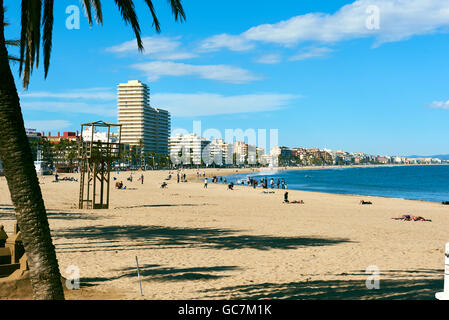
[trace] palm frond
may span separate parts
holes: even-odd
[[[21,21],[22,25],[20,59],[20,74],[23,75],[23,85],[26,90],[29,84],[30,76],[32,74],[35,64],[37,69],[39,64],[40,44],[41,33],[40,32],[40,25],[42,5],[42,0],[22,0],[22,17]]]
[[[17,56],[8,55],[8,60],[15,63],[20,62],[21,62],[20,58],[16,57]]]
[[[53,14],[54,0],[45,0],[44,7],[43,22],[42,20],[43,28],[43,47],[44,59],[45,79],[48,75],[52,46],[52,38],[54,18]]]
[[[161,31],[161,29],[159,21],[157,17],[156,13],[152,0],[145,0],[146,3],[149,8],[153,18],[153,26],[154,26],[157,33],[160,33]]]
[[[19,47],[20,45],[20,40],[5,40],[6,47],[7,46],[12,46]]]
[[[92,19],[91,4],[91,0],[83,0],[83,6],[85,10],[86,15],[87,15],[89,26],[92,26]]]
[[[140,27],[135,10],[135,6],[134,5],[133,0],[114,0],[122,16],[122,17],[126,24],[130,24],[135,34],[139,52],[144,50],[143,44],[141,38],[141,31]]]
[[[20,40],[5,40],[5,44],[8,48],[10,46],[15,47],[19,47],[20,45]],[[12,55],[8,54],[8,60],[14,62],[20,62],[20,58],[17,57]],[[9,26],[10,25],[6,20],[5,22],[4,20],[3,25],[4,28]],[[3,8],[3,13],[7,11],[6,7]]]
[[[34,68],[38,68],[40,57],[40,42],[42,37],[43,52],[44,58],[45,77],[47,77],[50,65],[54,18],[54,0],[22,0],[21,11],[21,34],[20,41],[9,40],[6,44],[10,46],[20,46],[20,58],[12,56],[10,61],[16,61],[20,63],[19,72],[23,79],[23,84],[24,90],[28,88],[31,74],[33,73]],[[139,51],[143,51],[144,49],[141,37],[141,30],[133,0],[113,0],[118,8],[125,23],[131,26],[135,35]],[[95,11],[95,16],[97,24],[103,24],[103,17],[101,0],[82,0],[83,5],[90,25],[93,25],[93,11]],[[167,0],[171,7],[175,20],[182,22],[186,20],[186,15],[180,0]],[[159,33],[161,28],[152,0],[144,0],[150,10],[152,16],[154,29]],[[41,35],[41,26],[43,30]]]
[[[101,2],[100,0],[92,0],[92,3],[95,10],[96,16],[97,24],[103,24],[103,18]]]
[[[181,0],[166,0],[170,3],[172,10],[172,11],[175,17],[175,20],[178,21],[178,19],[182,22],[186,21],[186,15],[182,5]]]

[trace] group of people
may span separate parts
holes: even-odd
[[[206,173],[204,172],[201,174],[198,170],[197,172],[197,176],[198,180],[201,176],[204,178],[206,177]]]
[[[59,177],[58,173],[55,173],[55,180],[53,182],[67,181],[72,182],[78,182],[78,179],[77,179],[73,177],[63,177],[62,179],[60,178]]]
[[[185,173],[180,173],[182,172],[178,171],[177,176],[177,183],[183,182],[187,182],[187,177]]]

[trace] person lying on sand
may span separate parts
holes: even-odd
[[[368,201],[361,200],[360,203],[362,205],[372,205],[372,202]]]
[[[284,197],[284,203],[289,204],[304,204],[304,201],[302,200],[298,200],[300,201],[295,200],[291,202],[289,201],[288,196],[289,193],[287,192],[285,192]]]
[[[443,201],[442,204],[445,205],[449,205],[449,201]]]
[[[228,190],[234,190],[234,184],[231,182],[228,186]]]
[[[418,216],[402,215],[402,217],[398,218],[392,218],[393,220],[410,221],[417,221],[430,222],[433,220],[422,218],[424,217]]]
[[[296,201],[298,200],[294,200],[294,201],[288,203],[291,204],[304,204],[304,201],[302,200]]]
[[[116,185],[116,189],[120,189],[118,190],[123,189],[123,182],[117,182]]]

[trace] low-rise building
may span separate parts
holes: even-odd
[[[200,137],[195,134],[191,134],[183,135],[179,134],[173,137],[170,137],[169,142],[170,157],[173,164],[178,165],[200,165],[204,162],[202,160],[203,151],[211,142],[202,137]]]

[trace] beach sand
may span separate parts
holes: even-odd
[[[305,205],[283,204],[283,190],[276,190],[274,194],[264,194],[261,189],[236,186],[234,191],[228,191],[226,186],[209,183],[208,190],[196,178],[196,170],[187,170],[189,183],[176,184],[176,173],[165,190],[159,187],[169,173],[164,171],[146,172],[143,186],[138,179],[142,173],[133,172],[133,183],[126,181],[129,173],[113,174],[127,186],[128,190],[115,190],[112,186],[110,210],[77,210],[79,184],[75,182],[52,183],[52,176],[41,178],[41,185],[62,275],[67,277],[66,268],[73,265],[79,267],[82,287],[89,290],[87,296],[73,295],[74,299],[94,298],[103,299],[370,299],[433,299],[435,293],[443,289],[445,243],[449,241],[449,206],[427,202],[364,196],[338,195],[297,191],[289,191],[289,200],[305,200]],[[15,218],[5,178],[0,179],[0,224],[11,234]],[[365,272],[370,265],[379,269],[380,290],[368,290],[365,282],[370,275]],[[424,216],[433,222],[407,222],[390,220],[405,214]],[[136,255],[140,263],[144,297],[140,295],[136,267]],[[208,178],[236,172],[234,170],[206,170]],[[358,204],[361,199],[373,201],[372,207]]]

